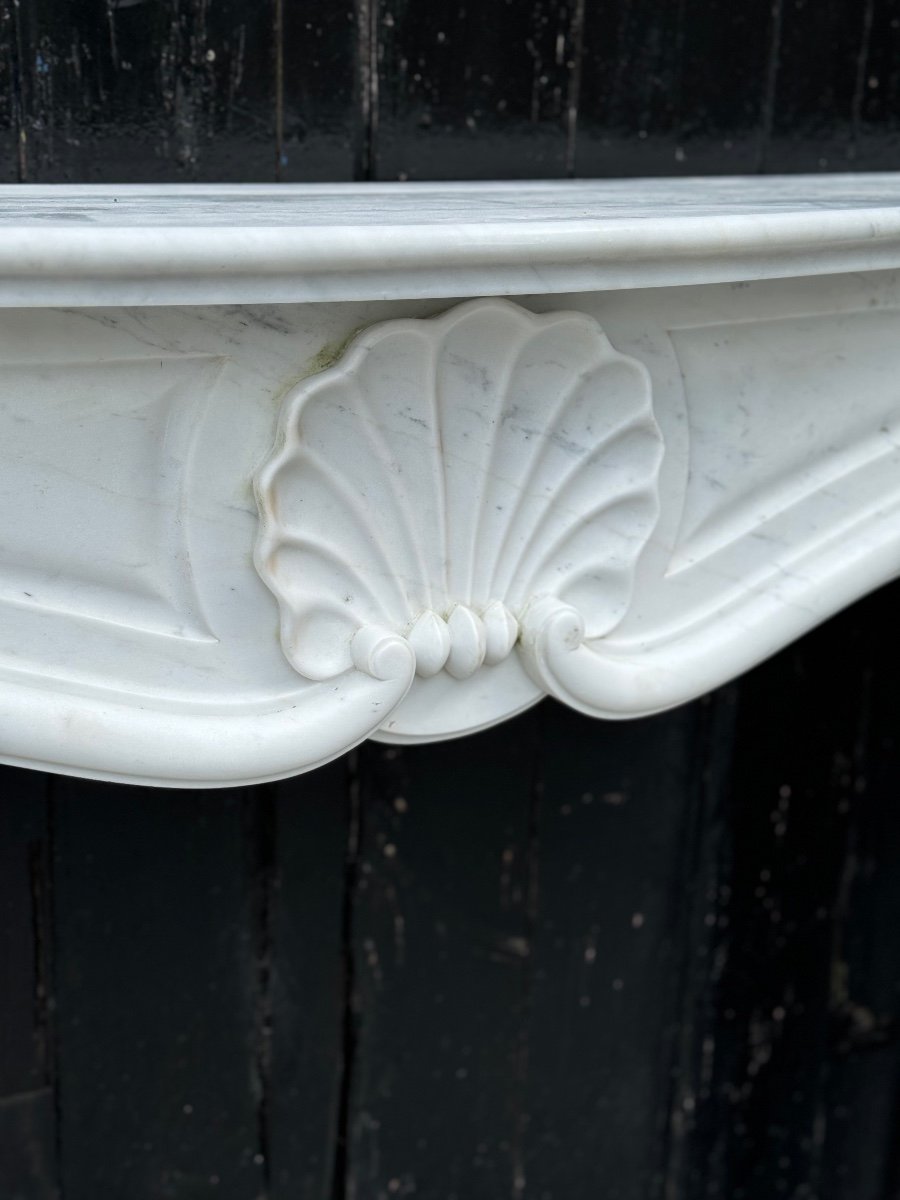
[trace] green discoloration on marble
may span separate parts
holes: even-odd
[[[304,379],[322,372],[335,364],[341,357],[351,342],[367,326],[361,325],[351,330],[346,336],[341,339],[325,343],[316,354],[308,360],[299,378]]]

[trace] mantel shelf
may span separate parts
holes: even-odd
[[[900,267],[900,175],[873,174],[840,176],[736,177],[664,180],[466,184],[107,186],[0,186],[0,305],[296,303],[309,301],[538,294],[747,280]]]
[[[367,737],[413,742],[457,736],[507,718],[548,694],[603,719],[629,718],[673,707],[728,681],[900,571],[900,175],[586,183],[0,188],[0,487],[5,518],[0,548],[0,759],[47,770],[167,786],[217,786],[289,776],[327,761]]]

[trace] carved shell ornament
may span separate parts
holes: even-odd
[[[380,728],[386,738],[445,737],[494,722],[552,692],[581,708],[578,680],[566,682],[565,656],[614,629],[629,607],[638,559],[656,524],[659,508],[657,481],[664,445],[652,411],[650,378],[642,364],[615,351],[594,318],[573,311],[536,315],[506,300],[478,300],[458,305],[437,318],[392,320],[371,327],[355,339],[336,365],[300,383],[284,400],[277,445],[256,478],[261,523],[254,562],[279,603],[283,652],[298,673],[320,682],[358,670],[382,680],[408,675],[411,691]]]

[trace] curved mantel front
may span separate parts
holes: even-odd
[[[0,759],[53,771],[169,786],[214,786],[278,778],[317,766],[366,738],[418,742],[463,734],[517,713],[547,693],[598,718],[628,718],[675,706],[727,681],[900,571],[900,175],[589,183],[239,187],[0,187]]]

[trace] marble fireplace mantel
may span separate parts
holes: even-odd
[[[165,786],[219,786],[279,778],[315,767],[370,736],[389,742],[429,741],[478,730],[523,710],[547,694],[603,720],[641,716],[683,703],[736,676],[900,571],[900,175],[542,184],[0,188],[0,760],[49,771]]]

